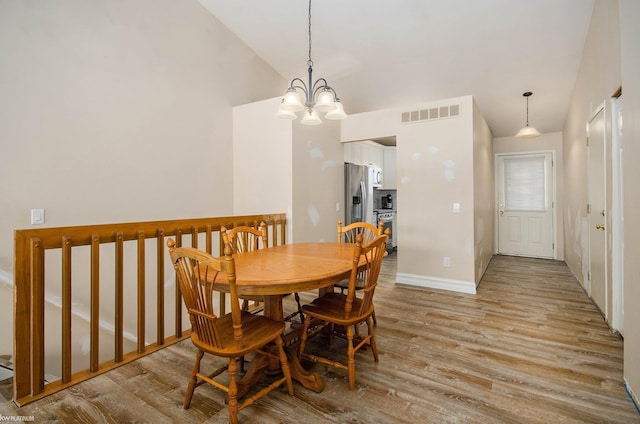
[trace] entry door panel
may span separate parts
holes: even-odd
[[[498,161],[498,252],[502,254],[548,258],[554,258],[553,205],[553,192],[552,153],[548,153],[499,156]]]

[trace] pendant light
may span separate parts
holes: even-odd
[[[309,0],[308,13],[308,34],[309,38],[308,59],[307,63],[308,69],[308,76],[307,83],[299,78],[294,78],[291,82],[289,87],[283,98],[276,116],[282,119],[297,119],[295,112],[305,111],[301,123],[305,125],[317,125],[322,122],[318,112],[326,112],[325,118],[332,120],[340,120],[347,117],[342,105],[334,89],[330,87],[324,78],[320,78],[312,83],[313,62],[311,58],[311,0]],[[300,90],[305,95],[304,104],[297,90]]]
[[[526,99],[527,106],[526,113],[526,123],[524,127],[519,130],[515,137],[519,139],[524,138],[532,138],[540,136],[540,134],[537,129],[529,125],[528,114],[528,108],[529,110],[528,103],[529,98],[533,93],[531,92],[526,92],[522,94]]]

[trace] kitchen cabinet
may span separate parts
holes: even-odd
[[[397,189],[397,182],[396,159],[396,147],[385,147],[383,150],[383,189],[389,190],[393,190]]]
[[[384,154],[382,146],[372,141],[363,141],[359,142],[355,142],[343,143],[344,149],[344,161],[361,165],[376,166],[382,169],[384,166]]]

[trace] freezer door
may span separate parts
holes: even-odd
[[[366,170],[364,166],[347,163],[345,163],[345,225],[355,222],[362,221],[365,217],[366,185],[365,186]]]

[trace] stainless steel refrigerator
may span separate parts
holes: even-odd
[[[344,167],[345,195],[345,225],[362,221],[371,223],[376,226],[373,210],[373,181],[369,181],[369,176],[368,167],[363,165],[358,165],[350,163],[345,163]]]

